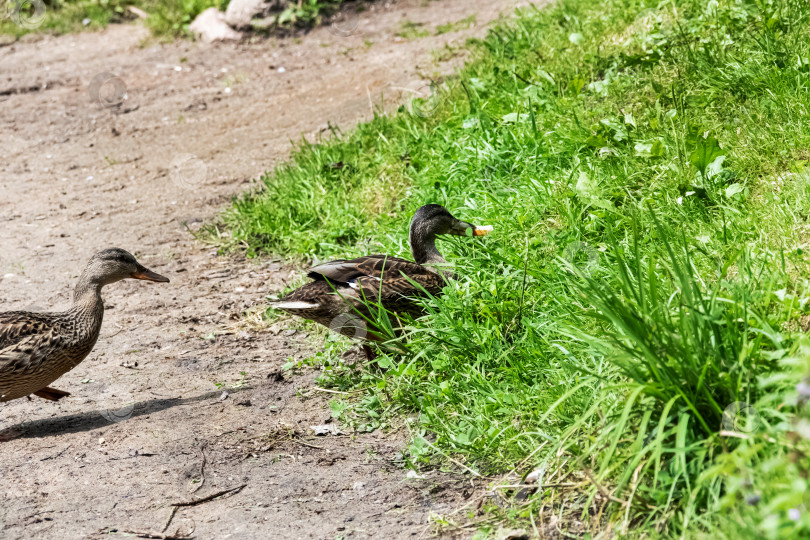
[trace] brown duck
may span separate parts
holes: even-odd
[[[160,282],[170,281],[140,265],[131,254],[121,249],[113,248],[99,252],[92,257],[80,277],[74,292],[74,304],[69,310],[59,313],[36,313],[20,311],[0,313],[0,403],[32,395],[55,401],[71,394],[47,386],[83,361],[93,348],[99,336],[104,312],[101,290],[104,286],[129,278]]]
[[[377,341],[381,339],[379,333],[367,321],[375,319],[371,312],[378,306],[390,312],[418,314],[420,310],[415,298],[424,295],[426,291],[432,295],[440,293],[445,284],[445,279],[454,276],[448,264],[435,245],[436,236],[446,234],[464,236],[470,231],[473,236],[482,236],[491,231],[492,227],[478,227],[458,219],[440,205],[430,204],[418,208],[411,222],[409,240],[415,262],[386,255],[371,255],[349,260],[334,260],[311,268],[307,274],[312,281],[293,291],[272,306],[297,316],[317,322],[341,334]],[[374,359],[369,345],[363,345],[365,352],[369,359]]]

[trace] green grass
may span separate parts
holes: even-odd
[[[397,36],[408,40],[418,39],[430,36],[431,32],[425,27],[424,23],[409,21],[404,21],[400,24],[400,28],[396,33]],[[467,29],[475,24],[477,16],[474,14],[455,22],[450,22],[438,25],[435,30],[435,36]]]
[[[424,23],[409,21],[403,21],[400,25],[400,29],[396,32],[396,36],[409,40],[417,39],[429,36],[430,32],[424,28]]]
[[[436,28],[436,35],[440,35],[470,28],[471,26],[475,24],[477,16],[474,14],[458,21],[439,25]]]
[[[458,75],[400,110],[315,144],[302,143],[292,160],[265,176],[263,189],[240,198],[224,217],[223,246],[309,259],[377,252],[408,256],[407,225],[414,210],[425,203],[442,203],[466,221],[495,225],[495,233],[481,240],[449,239],[441,245],[461,276],[427,304],[427,316],[408,323],[397,353],[378,359],[385,372],[345,365],[338,354],[346,342],[333,341],[311,361],[322,368],[320,384],[363,391],[359,400],[335,400],[332,413],[361,430],[405,424],[412,437],[406,457],[412,467],[441,466],[461,471],[460,463],[484,476],[540,470],[543,487],[525,501],[483,505],[486,512],[440,516],[437,527],[472,521],[484,538],[502,523],[516,523],[531,530],[556,515],[564,528],[628,537],[799,538],[810,535],[810,416],[796,390],[810,371],[810,342],[801,331],[810,322],[808,249],[810,229],[810,5],[796,0],[748,2],[680,0],[655,6],[627,0],[565,0],[545,9],[528,8],[492,29],[484,40],[471,43],[472,59]]]
[[[190,36],[188,27],[201,12],[210,7],[216,7],[224,12],[230,0],[0,0],[0,4],[5,6],[7,16],[0,18],[0,33],[19,37],[31,32],[48,32],[58,34],[73,32],[85,29],[98,30],[112,23],[119,23],[133,20],[138,17],[127,9],[130,5],[145,11],[148,16],[145,22],[155,36],[171,38],[181,36]],[[275,22],[265,21],[268,28],[288,28],[315,24],[332,13],[345,0],[308,0],[304,2],[290,1],[287,8],[275,15]]]

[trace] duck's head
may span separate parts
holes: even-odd
[[[409,238],[415,261],[421,264],[430,263],[442,263],[446,262],[435,247],[435,236],[445,234],[461,236],[484,236],[491,231],[493,227],[483,227],[474,225],[456,218],[443,206],[436,204],[428,204],[419,208],[414,215],[410,228]]]
[[[119,248],[110,248],[97,253],[90,259],[83,273],[81,281],[103,286],[130,278],[165,283],[171,280],[144,267],[128,252]]]
[[[462,236],[472,235],[473,236],[483,236],[489,233],[493,229],[490,227],[483,227],[474,225],[456,218],[443,206],[436,204],[428,204],[419,208],[414,215],[410,228],[411,240],[415,237],[426,237],[432,235],[439,235],[446,234]]]

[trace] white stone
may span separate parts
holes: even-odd
[[[281,0],[231,0],[225,13],[225,22],[235,28],[247,28],[251,26],[251,22],[254,18],[267,16],[272,10],[280,10],[285,7],[285,3]]]
[[[209,43],[217,41],[234,40],[238,40],[242,38],[242,34],[238,32],[226,24],[224,14],[220,12],[217,8],[211,7],[199,14],[189,27],[192,32],[196,36],[203,41]]]

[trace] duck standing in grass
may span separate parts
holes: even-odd
[[[445,234],[465,236],[470,232],[472,236],[482,236],[491,231],[492,227],[478,227],[458,219],[440,205],[430,204],[418,208],[411,222],[409,240],[415,262],[386,255],[370,255],[348,260],[336,260],[324,263],[310,269],[307,275],[312,281],[293,291],[277,302],[271,303],[273,307],[303,318],[312,320],[342,334],[377,341],[381,339],[374,327],[365,331],[368,320],[374,320],[369,307],[381,308],[394,313],[403,312],[417,314],[421,311],[414,298],[428,293],[432,295],[440,293],[445,284],[445,279],[453,276],[446,261],[435,245],[437,236]],[[370,348],[364,344],[363,348],[370,361],[374,356]]]
[[[83,272],[75,289],[73,306],[63,313],[36,313],[20,311],[0,313],[0,403],[31,395],[55,401],[70,394],[47,386],[83,361],[93,348],[100,334],[104,310],[100,291],[104,286],[129,278],[166,283],[168,279],[149,270],[137,262],[131,254],[121,249],[113,248],[99,252],[92,257]]]

